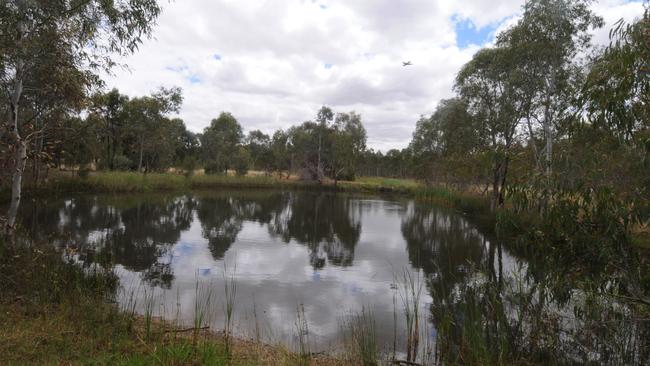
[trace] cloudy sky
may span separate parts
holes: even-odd
[[[330,106],[336,111],[355,111],[361,114],[368,133],[368,147],[383,150],[406,147],[419,116],[432,112],[440,99],[452,96],[451,89],[456,72],[482,46],[491,44],[495,34],[517,20],[523,0],[220,0],[160,0],[164,9],[152,38],[143,44],[138,53],[123,60],[129,69],[118,69],[106,79],[109,87],[118,87],[121,92],[132,96],[146,94],[161,86],[181,86],[184,93],[184,105],[180,115],[191,130],[199,132],[222,111],[232,111],[246,130],[259,129],[267,133],[312,119],[321,104]],[[622,17],[629,20],[640,16],[643,10],[642,1],[601,0],[594,4],[594,11],[602,16],[609,26]],[[597,42],[607,42],[607,26],[594,35]],[[402,67],[402,60],[411,60],[414,66]]]

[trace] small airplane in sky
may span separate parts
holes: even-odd
[[[403,66],[403,67],[410,66],[412,65],[411,61],[405,61],[407,62],[402,62]]]

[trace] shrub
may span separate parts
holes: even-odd
[[[133,164],[133,163],[127,156],[123,155],[119,154],[121,155],[116,155],[114,159],[114,169],[119,170],[128,170],[132,168]]]
[[[251,163],[251,158],[250,154],[247,149],[243,147],[239,147],[234,157],[233,161],[235,170],[238,175],[242,176],[247,174],[249,167]]]

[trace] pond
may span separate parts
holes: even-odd
[[[237,336],[255,338],[267,343],[280,343],[297,350],[305,342],[311,352],[340,352],[351,319],[371,319],[380,350],[404,357],[417,332],[418,360],[441,357],[440,352],[457,355],[469,346],[473,352],[489,352],[497,345],[544,360],[557,360],[558,356],[570,362],[641,363],[648,360],[649,322],[637,319],[634,309],[606,298],[589,295],[560,280],[564,272],[551,270],[540,261],[516,255],[484,233],[461,213],[403,198],[310,192],[260,191],[223,191],[185,194],[85,195],[26,201],[21,206],[21,227],[34,241],[55,243],[66,257],[85,266],[110,266],[120,278],[121,290],[117,298],[123,308],[132,308],[142,314],[148,309],[155,315],[191,326],[199,313],[213,330],[224,330],[226,303],[234,300],[232,328]],[[416,309],[419,321],[408,326],[407,315]]]

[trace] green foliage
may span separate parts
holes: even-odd
[[[292,157],[289,144],[289,133],[282,130],[278,130],[272,135],[270,150],[270,158],[271,160],[270,165],[274,171],[278,172],[281,174],[286,171],[290,171],[292,167]]]
[[[553,249],[548,253],[569,261],[575,265],[592,269],[605,270],[613,259],[624,260],[632,253],[630,231],[634,224],[647,219],[639,208],[639,203],[632,200],[622,200],[619,194],[607,188],[586,188],[575,190],[551,190],[526,187],[511,187],[508,193],[509,199],[513,206],[512,211],[513,215],[500,215],[497,226],[501,232],[519,233],[519,239],[526,243],[534,243],[538,246]]]
[[[90,0],[81,2],[63,1],[3,1],[0,6],[0,87],[3,91],[0,112],[7,117],[0,120],[0,136],[3,145],[12,146],[12,152],[5,152],[4,160],[12,160],[12,200],[5,231],[11,233],[20,200],[20,193],[27,157],[35,150],[33,156],[41,156],[45,145],[44,136],[62,126],[67,117],[79,112],[85,104],[88,91],[100,85],[99,71],[108,71],[115,63],[111,57],[128,55],[136,50],[143,38],[150,35],[153,25],[160,12],[160,7],[156,0],[109,1]],[[35,162],[34,167],[36,179],[40,179],[40,165]],[[74,148],[80,154],[84,153],[78,146]]]
[[[193,175],[195,171],[198,166],[198,158],[192,155],[189,155],[184,157],[181,163],[181,166],[184,171],[184,176],[189,177]]]
[[[92,96],[87,118],[73,126],[70,136],[65,136],[65,145],[81,145],[71,157],[65,156],[65,164],[79,164],[78,156],[82,156],[89,162],[94,161],[99,169],[118,170],[161,171],[177,163],[181,163],[185,158],[198,155],[198,142],[195,135],[187,130],[183,121],[177,118],[171,119],[166,116],[170,113],[177,112],[182,101],[181,89],[177,88],[166,89],[161,88],[149,96],[136,97],[131,99],[114,89],[107,93],[98,93]]]
[[[345,179],[353,180],[356,174],[357,164],[366,146],[366,132],[361,121],[361,116],[353,112],[347,113],[335,113],[327,107],[322,107],[316,117],[316,122],[308,121],[299,126],[294,126],[286,132],[279,131],[273,137],[271,149],[275,156],[276,165],[297,171],[303,180],[322,182],[323,178],[327,177],[334,180]]]
[[[27,311],[31,306],[39,306],[45,304],[59,304],[72,299],[83,299],[96,296],[100,299],[111,299],[118,285],[118,279],[112,272],[97,268],[85,269],[74,263],[71,258],[61,259],[60,255],[54,255],[53,249],[40,249],[26,246],[21,244],[15,246],[11,245],[0,245],[0,274],[4,279],[1,289],[4,300],[20,297]]]
[[[458,99],[449,99],[440,102],[435,112],[429,117],[422,117],[418,122],[409,147],[412,157],[416,176],[427,181],[450,184],[467,185],[476,184],[486,179],[481,173],[486,169],[481,169],[483,155],[482,151],[486,145],[485,136],[480,135],[478,120],[468,113],[466,102]]]
[[[331,168],[330,177],[336,180],[341,179],[351,181],[355,180],[357,165],[360,156],[366,148],[366,132],[361,121],[361,116],[353,112],[349,113],[338,113],[336,116],[331,137],[333,140],[332,145]]]
[[[206,163],[206,173],[212,174],[221,173],[225,173],[229,168],[233,167],[233,159],[237,152],[239,146],[243,140],[243,136],[242,127],[232,114],[223,111],[218,118],[212,120],[210,126],[205,128],[203,133],[200,138],[202,149],[203,158]]]
[[[170,165],[174,160],[174,155],[181,141],[185,127],[183,121],[178,119],[171,120],[165,117],[167,113],[178,111],[182,101],[181,90],[177,88],[168,89],[162,88],[150,96],[134,98],[126,103],[124,112],[125,118],[130,124],[126,132],[128,138],[132,140],[132,148],[127,150],[131,152],[131,160],[137,163],[136,170],[141,171],[159,170]]]
[[[251,165],[253,169],[258,169],[268,171],[273,171],[273,158],[271,148],[271,138],[267,135],[258,130],[250,131],[246,139],[246,148],[250,155]]]
[[[240,146],[237,150],[235,155],[233,158],[233,166],[237,175],[242,176],[247,175],[248,171],[251,164],[251,156],[246,148]]]
[[[113,167],[115,170],[119,170],[124,171],[132,169],[133,165],[133,162],[126,156],[121,154],[114,156],[113,163]]]
[[[588,73],[584,87],[583,96],[587,111],[592,122],[597,127],[610,132],[622,140],[632,143],[637,134],[650,129],[650,109],[647,99],[643,97],[650,93],[649,65],[650,61],[650,15],[647,8],[642,18],[635,23],[626,25],[622,20],[618,22],[615,28],[610,32],[611,44],[604,52],[596,57]]]

